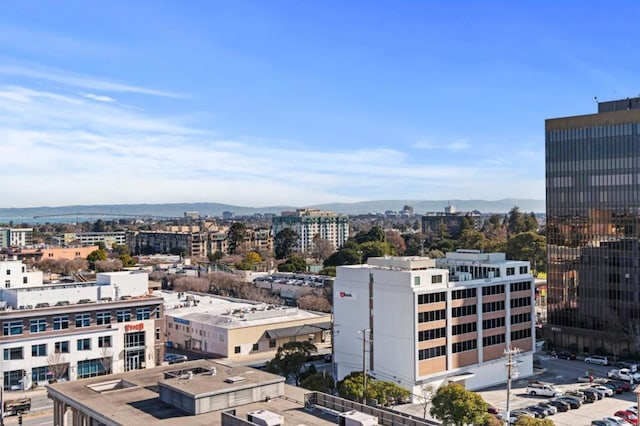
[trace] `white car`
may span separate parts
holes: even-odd
[[[610,388],[605,386],[597,385],[592,385],[590,388],[595,390],[601,393],[606,396],[612,396],[614,392],[613,389]]]
[[[586,358],[585,359],[585,363],[590,364],[608,365],[609,364],[608,359],[607,357],[603,356],[591,356]]]
[[[616,416],[606,416],[608,417],[603,417],[603,420],[605,420],[610,423],[622,426],[627,426],[630,424],[621,418]]]

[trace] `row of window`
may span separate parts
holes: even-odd
[[[5,348],[3,351],[3,358],[5,361],[12,360],[20,360],[24,359],[24,347],[14,347],[12,348]],[[35,344],[31,346],[31,357],[43,357],[48,356],[47,344]],[[92,345],[91,338],[76,339],[76,347],[78,351],[91,350]],[[54,353],[69,353],[69,341],[60,341],[54,343]],[[111,336],[98,336],[98,348],[107,348],[112,346]]]
[[[476,305],[467,305],[469,306],[464,306],[460,307],[452,308],[452,317],[459,317],[473,315],[477,314],[477,309]]]
[[[482,295],[485,296],[499,294],[504,294],[505,292],[505,285],[501,284],[502,285],[498,285],[486,286],[482,288]]]
[[[24,324],[22,320],[3,322],[3,336],[16,335],[23,334]],[[47,330],[47,318],[29,319],[29,327],[30,333],[41,333]],[[59,330],[68,329],[70,326],[70,315],[61,315],[52,318],[52,330]],[[91,314],[87,313],[77,314],[73,317],[76,328],[90,327],[91,323]],[[112,322],[111,312],[110,311],[96,313],[96,325],[106,325]],[[150,320],[151,310],[148,306],[143,308],[137,308],[135,314],[135,320]],[[129,310],[118,310],[116,313],[116,322],[128,322],[132,320],[132,312]],[[156,310],[156,318],[159,318],[160,310]]]
[[[444,292],[440,292],[436,293],[420,294],[418,296],[418,305],[436,303],[441,302],[445,302],[446,300],[446,293]]]
[[[465,289],[461,289],[452,291],[452,298],[453,300],[469,298],[475,298],[477,294],[477,289],[475,288],[469,288]]]
[[[525,297],[521,298],[511,299],[510,302],[511,308],[516,308],[520,307],[529,306],[531,305],[531,298],[529,297]]]
[[[482,309],[483,313],[499,311],[501,311],[505,309],[505,301],[503,300],[499,300],[501,301],[487,302],[482,304]]]
[[[452,353],[456,353],[461,352],[473,350],[477,349],[477,341],[476,339],[472,339],[467,341],[459,342],[452,344]]]
[[[529,281],[526,281],[522,282],[510,283],[510,290],[511,292],[524,291],[530,291],[531,289],[531,282]]]
[[[423,360],[433,358],[444,356],[446,356],[446,346],[443,345],[438,347],[426,349],[422,349],[418,351],[418,356],[419,360]]]
[[[483,345],[484,347],[488,346],[497,345],[505,342],[505,334],[500,334],[496,335],[483,337]]]
[[[478,331],[477,330],[477,323],[475,322],[470,322],[468,323],[467,323],[456,325],[452,327],[452,335],[456,335],[474,332]]]
[[[446,310],[442,309],[442,310],[431,311],[427,312],[422,312],[418,313],[418,322],[420,323],[429,322],[433,321],[446,319]]]
[[[511,332],[511,339],[512,341],[530,338],[532,334],[531,335],[531,330],[532,329],[529,328],[525,329]]]
[[[531,314],[532,313],[529,312],[525,313],[514,315],[511,316],[511,324],[517,324],[531,321]]]
[[[447,328],[443,327],[442,328],[427,330],[419,331],[418,334],[418,341],[421,341],[419,342],[440,338],[442,338],[446,337],[446,329]]]
[[[483,320],[483,328],[484,330],[496,328],[505,326],[505,318],[503,317],[499,317],[501,318],[498,318]]]

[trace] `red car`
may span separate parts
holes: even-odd
[[[638,418],[635,414],[630,411],[624,410],[619,410],[621,411],[617,411],[614,415],[623,419],[628,423],[633,425],[637,425],[638,423]]]

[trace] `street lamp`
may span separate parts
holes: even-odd
[[[506,419],[506,423],[509,424],[510,418],[510,400],[511,384],[512,378],[516,378],[519,376],[519,372],[516,366],[517,362],[514,358],[522,352],[519,348],[508,348],[504,350],[503,356],[507,359],[505,364],[507,368],[507,396],[505,417]]]

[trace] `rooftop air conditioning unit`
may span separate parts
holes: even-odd
[[[277,414],[266,410],[258,410],[251,412],[247,413],[247,420],[257,425],[262,426],[284,426],[284,420],[283,416]]]

